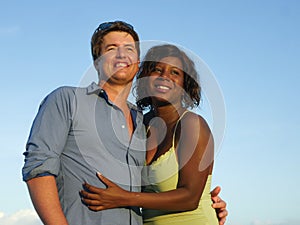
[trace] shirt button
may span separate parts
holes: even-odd
[[[121,126],[124,130],[125,126],[125,125],[121,125]]]

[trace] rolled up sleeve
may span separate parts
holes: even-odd
[[[72,119],[71,118],[71,107],[72,99],[68,90],[66,87],[62,87],[55,90],[44,99],[40,106],[37,114],[32,125],[28,140],[26,146],[26,151],[23,153],[25,157],[25,162],[22,171],[23,180],[27,181],[32,178],[47,175],[58,175],[60,168],[60,157],[63,151],[68,135]]]

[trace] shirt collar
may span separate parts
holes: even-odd
[[[95,94],[104,99],[108,104],[113,105],[114,105],[113,102],[110,101],[107,94],[105,90],[99,87],[99,85],[98,85],[94,82],[92,82],[87,88],[87,93],[88,95]],[[127,102],[127,106],[128,104],[129,108],[134,110],[139,111],[136,106],[128,101]]]
[[[87,88],[87,93],[88,95],[96,93],[97,94],[100,92],[101,88],[94,82],[92,82]]]
[[[101,88],[94,82],[92,82],[87,88],[87,93],[88,95],[95,94],[104,99],[108,104],[112,106],[113,104],[114,106],[113,102],[110,101],[107,94],[105,90]]]

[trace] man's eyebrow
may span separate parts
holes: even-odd
[[[124,45],[126,47],[131,46],[132,47],[136,47],[135,43],[128,43]]]
[[[104,46],[105,48],[105,49],[109,47],[117,47],[117,44],[108,44]]]
[[[117,47],[120,45],[116,44],[112,43],[113,44],[106,44],[108,45],[104,46],[106,50],[108,47]],[[127,43],[122,46],[129,47],[134,47],[135,49],[136,45],[133,43]]]

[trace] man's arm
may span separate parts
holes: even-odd
[[[211,197],[213,202],[212,206],[216,211],[219,221],[219,225],[224,225],[226,220],[227,215],[228,217],[228,212],[226,208],[226,202],[219,197],[219,192],[220,194],[221,188],[218,186],[212,190],[211,193]]]
[[[27,184],[32,201],[35,208],[40,218],[45,225],[69,225],[63,213],[62,208],[60,204],[56,183],[54,176],[44,176],[42,177],[33,178],[27,181]]]

